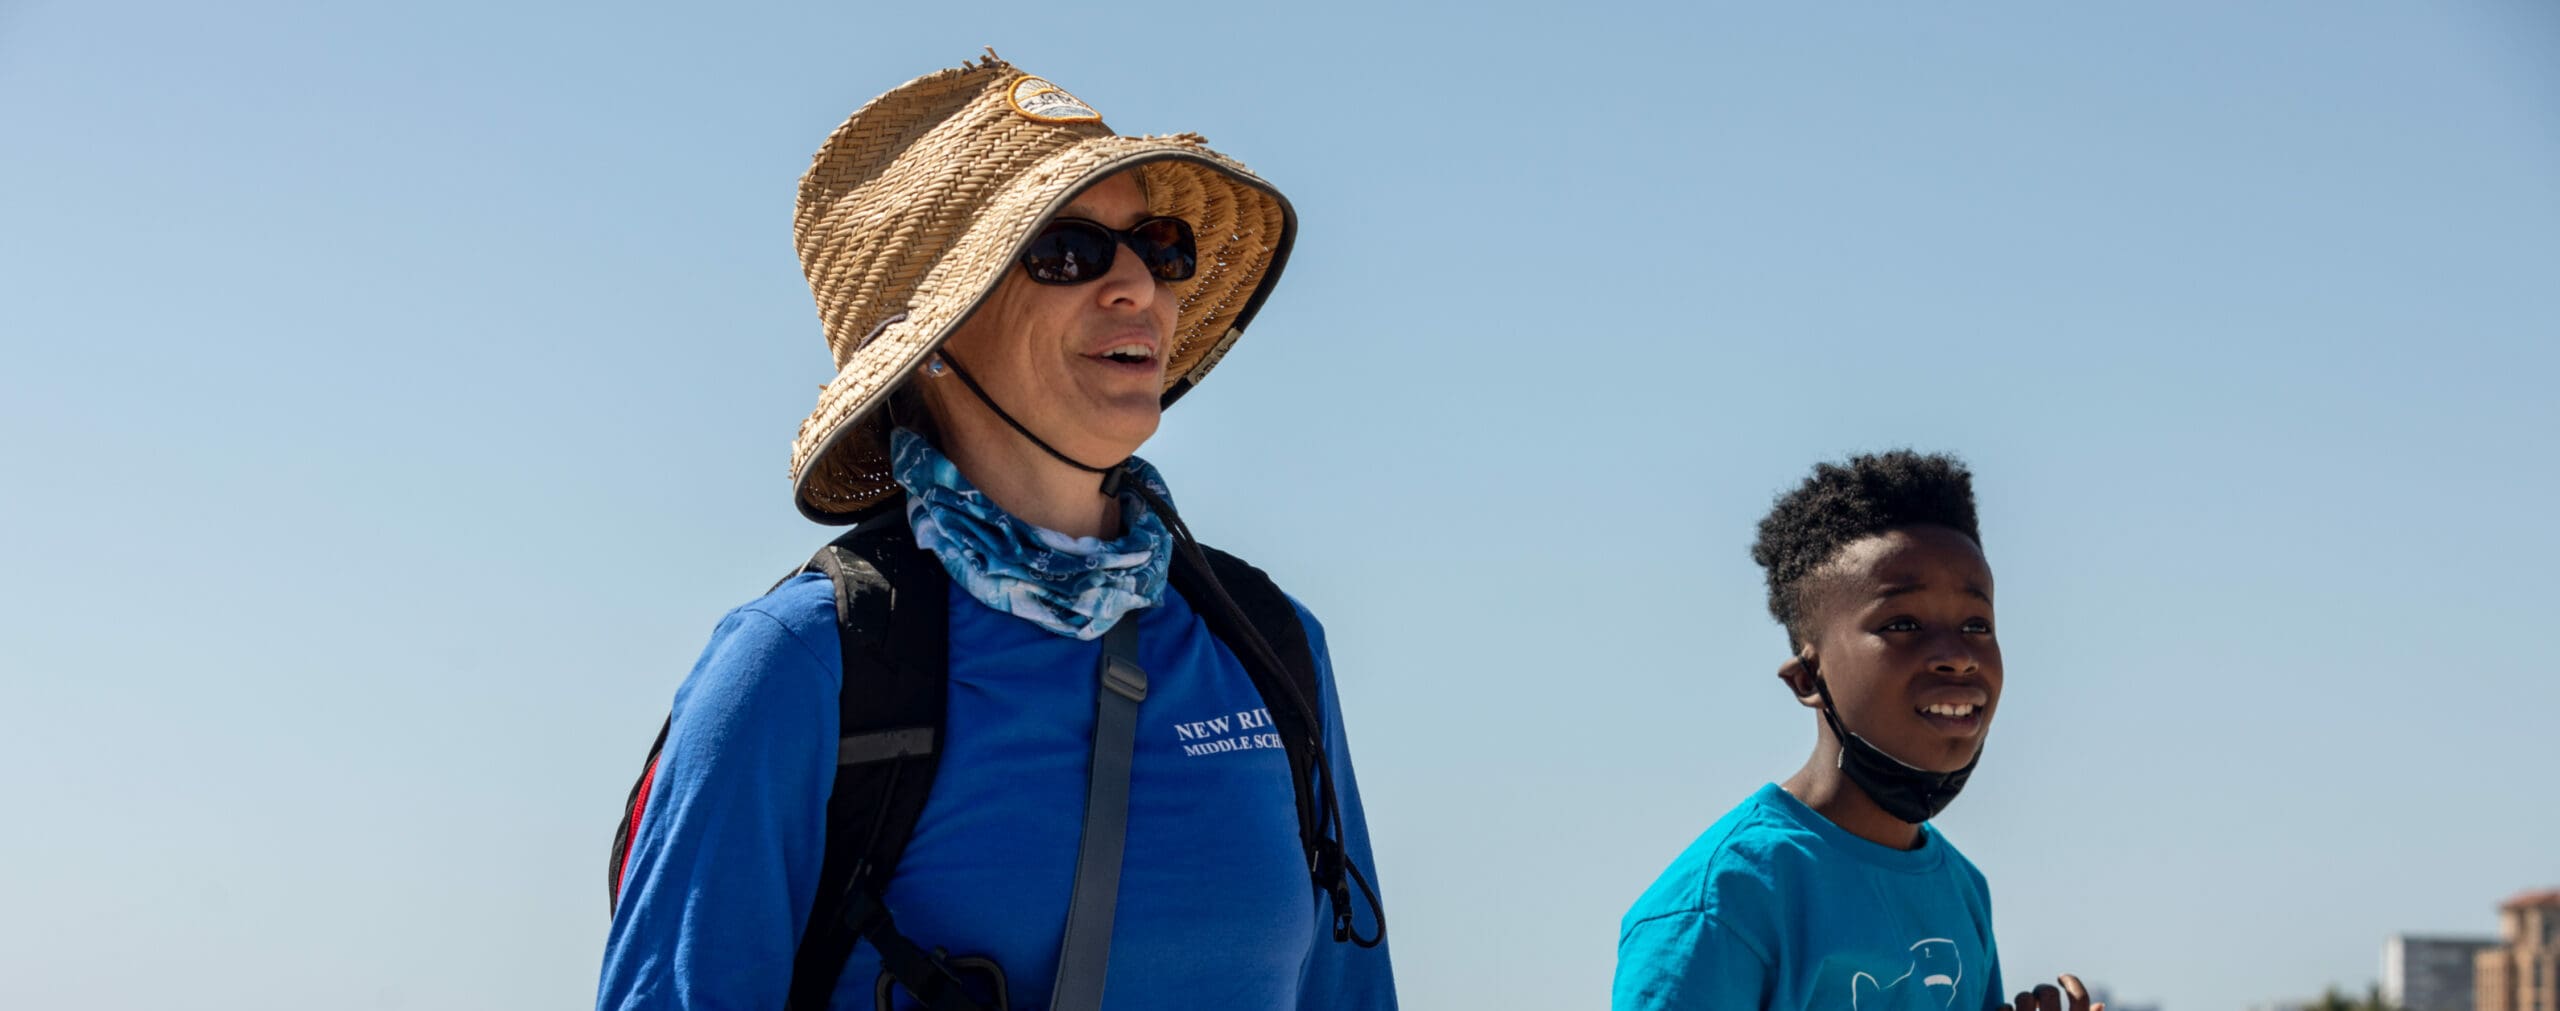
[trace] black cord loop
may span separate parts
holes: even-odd
[[[1094,474],[1107,475],[1118,469],[1119,465],[1108,468],[1092,466],[1071,458],[1037,436],[993,400],[982,387],[946,348],[935,352],[973,395],[1005,423],[1048,455],[1075,468]]]

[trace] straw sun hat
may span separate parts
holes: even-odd
[[[1172,286],[1179,318],[1169,338],[1163,403],[1169,404],[1200,382],[1234,344],[1282,271],[1295,231],[1294,211],[1274,188],[1194,135],[1117,137],[1091,107],[1046,80],[1020,72],[990,52],[986,59],[912,80],[862,106],[825,141],[799,186],[795,239],[837,369],[795,441],[790,472],[799,511],[819,523],[847,523],[899,491],[889,473],[887,398],[995,289],[1040,225],[1088,184],[1135,167],[1143,178],[1150,214],[1180,217],[1193,225],[1200,252],[1196,275]]]

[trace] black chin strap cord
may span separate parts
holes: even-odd
[[[972,394],[1001,420],[1037,447],[1059,461],[1083,471],[1106,476],[1106,485],[1110,482],[1108,476],[1118,471],[1118,465],[1108,468],[1089,465],[1068,456],[1041,439],[999,405],[993,399],[955,357],[945,349],[934,352]]]
[[[1373,949],[1383,942],[1386,932],[1384,909],[1375,888],[1345,850],[1336,784],[1323,738],[1321,711],[1300,691],[1292,678],[1278,678],[1293,705],[1318,737],[1309,743],[1323,784],[1318,801],[1319,851],[1310,870],[1326,883],[1335,918],[1334,939]],[[1089,465],[1064,454],[1033,433],[997,403],[946,348],[934,352],[977,399],[1016,432],[1053,458],[1077,469],[1103,476],[1098,493],[1116,500],[1124,490],[1134,494],[1165,522],[1178,551],[1200,574],[1224,620],[1243,631],[1247,647],[1266,670],[1277,672],[1286,669],[1273,649],[1213,575],[1207,557],[1171,503],[1141,481],[1131,480],[1125,461],[1107,468]],[[1376,935],[1364,938],[1358,933],[1350,904],[1350,889],[1343,884],[1346,876],[1366,900],[1378,923]]]

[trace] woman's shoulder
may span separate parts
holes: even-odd
[[[688,697],[707,695],[736,700],[739,696],[781,694],[795,697],[838,690],[841,680],[841,657],[832,584],[821,574],[805,573],[789,579],[762,596],[735,607],[722,618],[677,700],[680,708]]]
[[[784,581],[763,595],[734,608],[724,620],[723,625],[757,623],[738,621],[743,616],[752,615],[763,619],[772,627],[756,634],[782,633],[801,641],[822,640],[832,646],[837,635],[834,587],[826,576],[815,572],[804,572]]]

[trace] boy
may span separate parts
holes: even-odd
[[[1785,783],[1767,785],[1717,821],[1673,863],[1623,918],[1613,1004],[1620,1011],[1767,1009],[1984,1011],[2004,1005],[1987,885],[1981,873],[1926,822],[1954,799],[1977,762],[2004,680],[1994,631],[1991,572],[1981,549],[1968,470],[1953,457],[1898,451],[1821,465],[1762,520],[1752,557],[1766,570],[1770,611],[1788,633],[1793,654],[1777,672],[1799,704],[1818,713],[1813,754]],[[2014,1011],[2095,1011],[2079,981],[2069,976],[2014,997]]]

